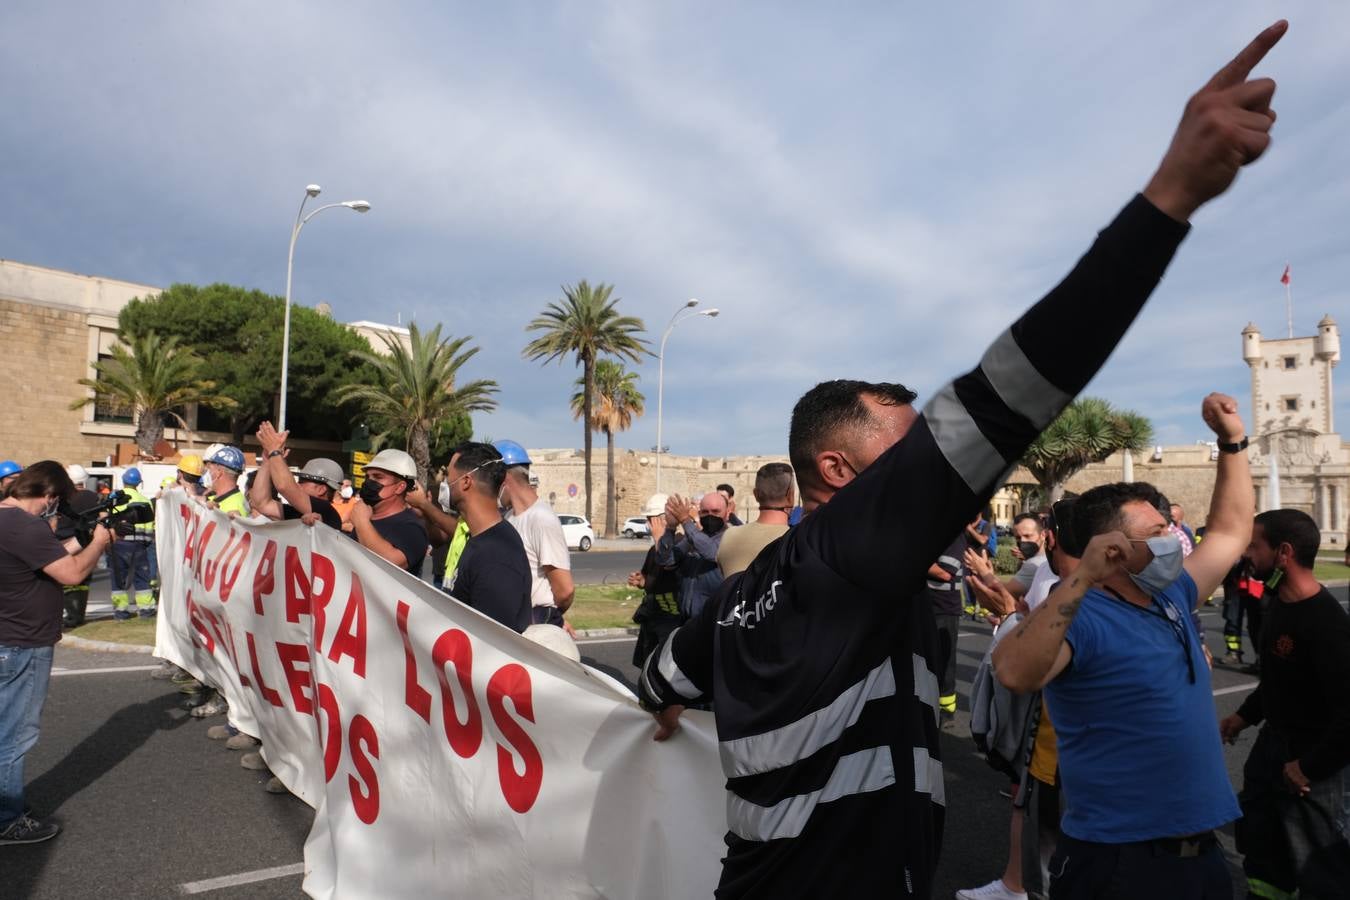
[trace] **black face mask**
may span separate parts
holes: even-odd
[[[1023,559],[1030,559],[1034,557],[1039,553],[1041,548],[1037,543],[1028,541],[1020,541],[1018,544],[1019,551],[1021,552]]]
[[[702,530],[705,534],[714,535],[718,533],[724,528],[726,523],[721,517],[714,515],[701,515],[699,518],[699,523]]]
[[[359,497],[365,504],[373,508],[382,500],[381,494],[383,486],[372,479],[367,478],[363,483],[359,493]]]

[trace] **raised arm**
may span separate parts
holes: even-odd
[[[992,343],[977,367],[936,392],[905,437],[803,523],[803,535],[835,570],[862,580],[894,581],[897,548],[904,548],[904,577],[920,579],[928,562],[974,517],[1030,443],[1086,385],[1107,360],[1158,283],[1187,230],[1186,219],[1205,202],[1228,189],[1240,167],[1258,158],[1267,146],[1274,115],[1269,106],[1275,87],[1270,79],[1245,80],[1252,69],[1286,31],[1282,21],[1262,33],[1188,102],[1169,149],[1142,195],[1131,201],[1063,280]],[[913,593],[916,582],[895,586],[897,596]]]
[[[1184,567],[1196,583],[1198,596],[1207,597],[1215,591],[1250,543],[1255,512],[1255,499],[1246,449],[1231,450],[1243,442],[1245,431],[1234,398],[1215,393],[1209,395],[1203,403],[1202,414],[1207,425],[1213,430],[1220,445],[1215,485],[1212,496],[1205,538],[1185,560]]]

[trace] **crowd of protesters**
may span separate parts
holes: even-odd
[[[1142,308],[1188,230],[1189,218],[1267,147],[1274,83],[1247,75],[1284,32],[1283,22],[1264,32],[1192,98],[1157,174],[1104,231],[1071,273],[997,339],[977,365],[915,409],[916,394],[900,384],[835,381],[819,384],[796,403],[789,431],[790,464],[770,463],[756,473],[757,520],[741,525],[729,484],[692,498],[655,494],[644,507],[654,544],[629,584],[643,590],[635,655],[641,703],[657,717],[656,740],[670,739],[689,705],[713,710],[728,793],[726,846],[719,896],[930,896],[947,813],[939,736],[957,711],[955,649],[962,612],[986,613],[997,629],[971,694],[971,733],[1010,787],[1009,850],[1003,872],[986,885],[957,892],[959,900],[1023,898],[1230,898],[1234,891],[1217,831],[1233,823],[1250,897],[1350,896],[1350,615],[1312,575],[1321,534],[1308,514],[1287,508],[1256,514],[1244,424],[1231,397],[1211,393],[1201,410],[1219,448],[1215,487],[1202,534],[1185,525],[1185,512],[1148,483],[1105,484],[1012,523],[1018,572],[1000,579],[990,561],[991,522],[979,511],[1029,444],[1097,373]],[[407,453],[384,449],[367,464],[356,496],[338,463],[319,458],[292,472],[286,434],[265,423],[256,434],[262,453],[249,483],[241,450],[218,446],[196,465],[185,458],[174,483],[198,501],[233,515],[291,519],[345,533],[388,563],[419,575],[430,550],[446,592],[504,626],[560,647],[574,590],[560,524],[536,492],[527,453],[515,442],[465,443],[454,452],[435,502]],[[23,802],[23,757],[34,741],[62,616],[75,609],[62,590],[81,586],[103,553],[115,560],[114,616],[154,615],[154,573],[134,545],[153,544],[153,522],[98,528],[63,543],[55,528],[59,514],[82,519],[71,472],[47,460],[23,468],[0,462],[0,844],[34,843],[54,836],[59,826],[33,816]],[[1219,721],[1198,609],[1224,586],[1226,665],[1242,665],[1241,622],[1246,617],[1261,678],[1237,712]],[[187,672],[164,666],[198,717],[227,713],[225,701]],[[1260,725],[1237,792],[1227,776],[1221,745]],[[252,768],[264,768],[257,740],[226,725],[210,728]],[[123,476],[126,506],[145,503],[137,473]]]

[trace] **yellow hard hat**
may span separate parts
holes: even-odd
[[[193,454],[188,454],[182,456],[178,464],[178,469],[186,474],[193,476],[200,476],[204,473],[204,468],[202,460],[200,456]]]
[[[167,476],[161,480],[161,489],[173,486],[177,480],[175,476]]]

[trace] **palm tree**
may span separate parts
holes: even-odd
[[[442,338],[440,324],[424,334],[415,323],[410,323],[407,347],[393,335],[380,335],[387,348],[386,355],[353,350],[351,356],[369,365],[375,372],[374,383],[348,385],[338,390],[337,397],[341,402],[356,401],[364,403],[367,412],[384,427],[373,440],[380,444],[393,430],[405,434],[407,450],[417,464],[419,479],[423,485],[429,484],[431,436],[440,423],[465,413],[495,410],[497,403],[491,396],[499,391],[497,383],[491,380],[477,380],[456,386],[459,369],[479,351],[478,347],[466,347],[472,337]]]
[[[605,537],[617,537],[617,510],[615,456],[615,433],[630,428],[634,418],[644,413],[644,396],[637,388],[638,374],[624,370],[622,364],[612,360],[602,359],[596,361],[594,373],[595,404],[592,412],[591,429],[604,432],[607,437],[607,476]],[[583,418],[585,401],[584,377],[579,377],[574,384],[580,389],[571,397],[571,408],[575,418]]]
[[[216,383],[202,377],[204,361],[189,348],[179,346],[176,337],[161,338],[156,332],[151,331],[141,335],[122,335],[122,342],[112,346],[111,359],[98,361],[94,366],[96,377],[79,379],[77,383],[91,390],[94,394],[73,401],[69,408],[73,410],[102,401],[127,410],[136,418],[135,439],[142,456],[154,456],[156,445],[163,439],[166,415],[174,419],[184,431],[192,431],[177,409],[195,403],[221,409],[233,408],[236,401],[215,393]]]
[[[522,352],[525,359],[551,362],[572,355],[582,367],[586,514],[588,519],[592,517],[592,430],[596,361],[602,355],[610,355],[637,363],[646,350],[647,341],[638,336],[646,330],[641,318],[620,315],[615,308],[619,299],[611,299],[612,285],[598,284],[594,288],[583,279],[572,287],[563,286],[564,299],[547,304],[542,314],[525,326],[527,331],[542,331],[542,335],[529,342]]]
[[[1145,449],[1152,440],[1152,427],[1148,419],[1135,412],[1115,409],[1107,400],[1085,397],[1072,402],[1031,445],[1022,459],[1022,463],[1048,492],[1050,503],[1062,499],[1066,482],[1075,474],[1091,463],[1103,461],[1117,451],[1135,451]]]

